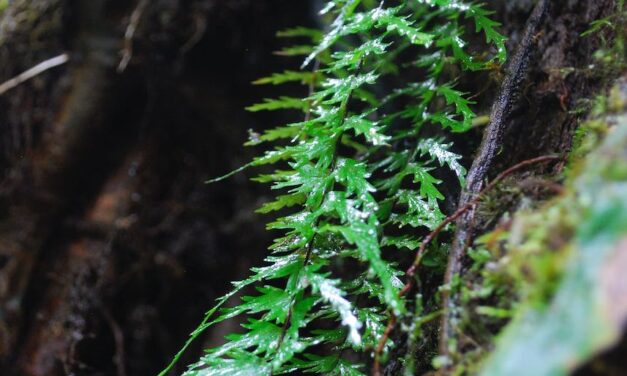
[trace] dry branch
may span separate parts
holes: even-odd
[[[64,53],[44,61],[38,64],[16,76],[0,84],[0,95],[4,94],[10,90],[31,79],[51,69],[67,63],[69,60],[69,54]]]

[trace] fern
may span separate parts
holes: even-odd
[[[283,234],[272,244],[266,266],[252,269],[252,277],[234,284],[234,290],[221,298],[189,341],[213,324],[238,316],[247,317],[240,334],[229,335],[225,344],[211,350],[187,371],[186,375],[270,375],[300,371],[333,375],[362,375],[368,370],[368,360],[384,332],[389,311],[402,318],[411,311],[410,301],[399,296],[403,274],[394,260],[399,258],[398,249],[416,249],[419,242],[415,228],[433,229],[444,217],[439,206],[443,198],[435,172],[439,167],[449,168],[462,184],[466,171],[446,140],[447,132],[464,132],[470,128],[474,117],[470,101],[445,76],[446,67],[455,65],[467,70],[477,70],[505,59],[504,39],[494,28],[498,25],[488,18],[489,13],[479,6],[455,0],[409,1],[394,7],[365,0],[330,0],[320,14],[330,20],[328,32],[297,28],[278,33],[280,37],[306,39],[309,43],[283,49],[280,55],[306,55],[301,71],[288,71],[257,80],[255,84],[299,83],[310,88],[307,97],[268,99],[247,109],[254,111],[283,109],[303,111],[305,120],[268,130],[250,139],[248,146],[271,142],[275,146],[254,160],[250,165],[276,165],[276,172],[255,178],[282,193],[258,210],[262,213],[277,212],[282,215],[266,226]],[[482,60],[466,51],[462,24],[466,18],[474,21],[475,27],[495,49],[493,60]],[[221,308],[224,303],[242,289],[256,284],[255,294],[244,297],[235,308]],[[351,353],[359,355],[364,363],[354,363]],[[384,350],[393,348],[389,340]]]

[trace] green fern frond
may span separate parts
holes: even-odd
[[[497,23],[489,19],[490,13],[480,6],[455,0],[403,1],[396,7],[364,0],[330,0],[320,14],[331,21],[326,32],[298,27],[277,33],[281,37],[297,38],[313,45],[298,45],[282,49],[281,55],[306,55],[302,68],[313,65],[313,70],[287,71],[259,79],[254,84],[278,85],[295,82],[310,87],[304,98],[282,97],[248,107],[249,111],[297,110],[303,113],[304,121],[265,130],[261,134],[251,133],[250,146],[271,143],[275,146],[255,159],[250,166],[275,165],[275,171],[254,178],[280,192],[275,199],[259,208],[260,213],[280,213],[266,227],[281,232],[270,249],[273,253],[264,266],[252,269],[252,276],[234,284],[234,290],[221,298],[192,336],[192,340],[213,324],[239,316],[247,318],[240,333],[228,335],[224,344],[208,351],[197,363],[191,365],[186,375],[273,375],[298,371],[332,375],[363,375],[368,369],[368,360],[384,332],[389,311],[402,319],[411,309],[412,300],[400,296],[402,271],[394,261],[400,250],[416,250],[421,240],[416,229],[431,230],[445,218],[439,206],[444,197],[437,169],[449,168],[463,185],[466,170],[446,140],[450,132],[464,132],[471,128],[475,115],[465,94],[455,89],[444,72],[449,65],[471,70],[485,69],[491,61],[466,53],[462,20],[468,18],[497,52],[493,59],[501,62],[505,59],[504,38],[496,31]],[[231,308],[222,308],[225,302],[250,285],[257,289]],[[396,345],[388,340],[383,349],[387,352]],[[407,70],[414,83],[402,78]]]

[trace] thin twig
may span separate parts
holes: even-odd
[[[129,23],[126,29],[124,37],[124,48],[122,54],[122,58],[117,68],[117,72],[120,73],[124,72],[130,62],[133,55],[133,40],[140,21],[145,9],[149,5],[149,0],[140,0],[136,7],[133,11],[130,18]]]
[[[64,64],[69,61],[69,56],[66,52],[62,54],[57,56],[46,60],[40,63],[5,82],[0,85],[0,95],[2,95],[8,91],[29,80],[39,75],[44,72],[53,68]]]
[[[194,19],[195,25],[195,29],[193,33],[189,39],[183,44],[179,51],[179,56],[183,56],[187,54],[191,49],[199,43],[205,34],[207,27],[207,21],[205,15],[201,13],[197,13]]]
[[[102,310],[105,319],[109,325],[111,329],[114,338],[115,346],[115,352],[114,361],[116,368],[118,376],[126,376],[125,365],[124,335],[123,331],[110,312],[107,308],[103,307]]]
[[[390,335],[393,330],[397,319],[395,314],[391,313],[388,323],[380,341],[379,342],[375,351],[373,369],[373,376],[381,376],[381,366],[380,368],[381,357],[386,343]]]
[[[399,297],[405,296],[413,288],[414,282],[414,277],[427,247],[434,238],[438,236],[445,227],[456,220],[479,202],[485,194],[495,188],[503,179],[520,170],[536,164],[544,163],[553,161],[564,160],[562,156],[547,155],[523,161],[505,170],[498,175],[466,204],[445,219],[430,233],[424,238],[416,254],[415,260],[406,272],[407,281],[403,288],[399,292]],[[381,376],[380,365],[380,358],[384,347],[396,323],[397,319],[395,315],[391,312],[387,327],[377,346],[374,358],[373,376]]]

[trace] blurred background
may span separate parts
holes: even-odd
[[[203,182],[247,163],[257,151],[243,148],[249,129],[272,128],[291,119],[277,113],[248,114],[243,107],[279,94],[271,87],[251,86],[251,81],[274,72],[298,68],[302,58],[285,58],[272,53],[283,47],[275,32],[288,27],[314,25],[314,5],[307,1],[279,0],[167,0],[147,1],[103,0],[16,0],[4,4],[0,20],[0,81],[5,81],[43,61],[67,52],[70,62],[35,77],[0,96],[0,355],[2,375],[153,375],[162,370],[216,299],[230,288],[230,281],[247,276],[248,268],[260,262],[271,239],[264,229],[265,219],[253,212],[265,199],[265,187],[249,181],[253,173],[241,174],[219,184],[207,185]],[[175,373],[197,358],[202,350],[229,330],[219,328],[192,346]],[[125,55],[131,59],[123,71],[119,65]],[[128,38],[129,24],[137,30]]]

